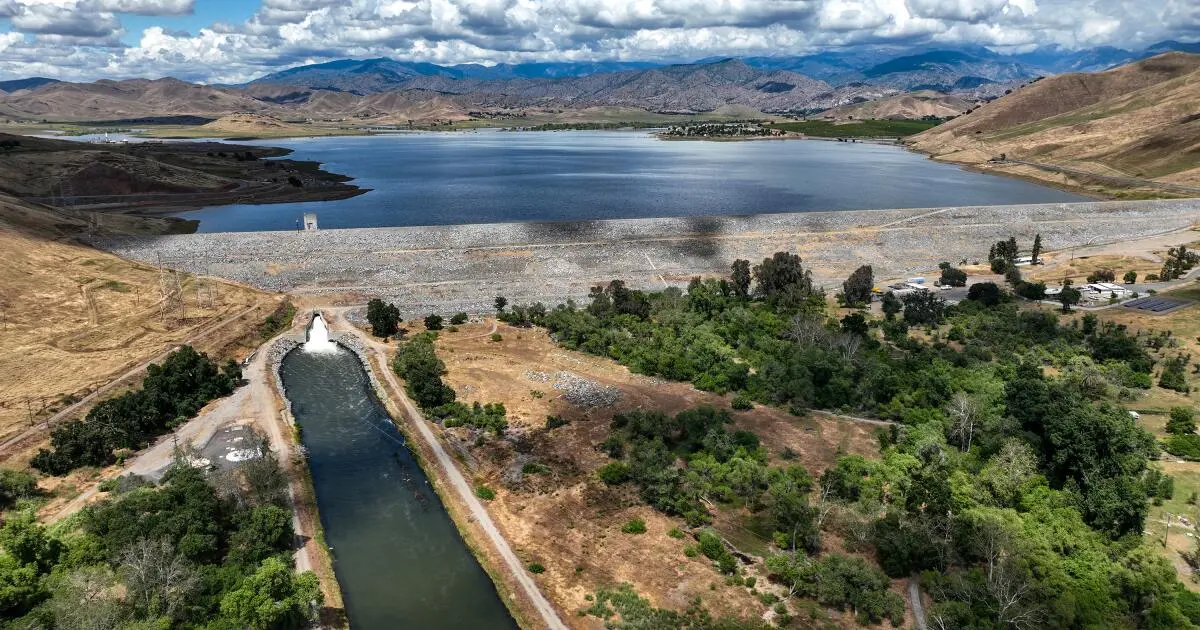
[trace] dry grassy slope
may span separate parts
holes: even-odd
[[[823,112],[818,117],[839,120],[852,118],[857,119],[919,119],[929,116],[944,118],[960,115],[971,107],[974,103],[959,97],[928,90],[892,96],[873,101],[847,105]]]
[[[911,138],[911,146],[945,160],[978,164],[1004,152],[1010,158],[1069,166],[1104,174],[1155,178],[1182,183],[1200,183],[1200,120],[1197,116],[1200,99],[1200,55],[1169,53],[1102,73],[1064,75],[1041,80],[956,119]]]
[[[159,271],[147,265],[130,262],[70,240],[68,234],[87,224],[87,219],[0,195],[0,330],[0,439],[13,435],[28,425],[28,409],[46,418],[67,394],[80,396],[108,382],[124,372],[187,339],[200,328],[255,306],[244,319],[197,344],[204,350],[219,352],[259,323],[280,299],[255,290],[227,283],[180,276],[186,307],[183,320],[159,321]],[[212,290],[212,304],[197,308],[197,289]]]
[[[292,124],[270,116],[251,113],[239,113],[223,116],[198,128],[201,130],[210,132],[215,135],[226,134],[252,134],[265,132],[270,133],[277,133],[283,131],[292,131],[302,134],[303,126]]]

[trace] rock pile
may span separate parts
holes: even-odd
[[[586,409],[610,406],[620,401],[622,395],[620,390],[614,387],[602,385],[569,372],[559,372],[554,375],[553,388],[563,392],[563,399],[574,406]]]

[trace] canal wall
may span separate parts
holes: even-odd
[[[878,279],[896,278],[935,268],[940,261],[984,260],[991,243],[1014,236],[1026,246],[1040,233],[1047,251],[1132,240],[1184,229],[1200,223],[1200,200],[1175,200],[1096,202],[644,219],[327,230],[312,232],[219,233],[99,240],[94,244],[124,257],[198,273],[208,273],[270,290],[306,294],[346,294],[383,297],[395,302],[408,317],[439,311],[489,311],[495,295],[503,294],[513,303],[540,301],[551,303],[585,298],[590,287],[617,277],[638,288],[683,287],[695,275],[726,274],[733,259],[759,260],[781,250],[800,253],[821,285],[836,287],[857,265],[872,264]]]

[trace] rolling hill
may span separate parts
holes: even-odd
[[[981,165],[1003,153],[1009,159],[1066,167],[1108,176],[1143,178],[1184,185],[1200,185],[1200,55],[1171,52],[1097,74],[1067,74],[1040,80],[962,116],[910,139],[911,146],[941,160]],[[1062,176],[1019,165],[997,165],[993,168],[1059,182]]]

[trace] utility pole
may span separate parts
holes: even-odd
[[[1172,518],[1172,514],[1168,512],[1164,512],[1165,520],[1164,535],[1161,544],[1164,548],[1167,546],[1169,531]]]

